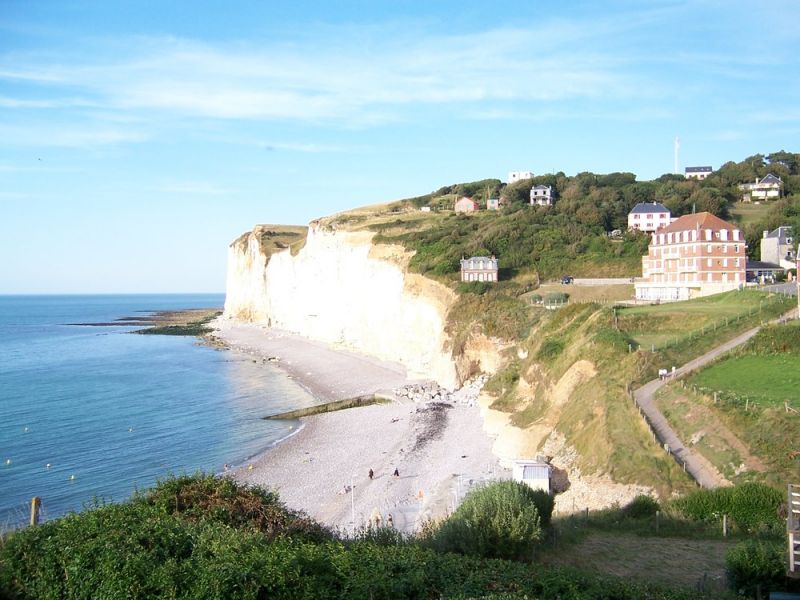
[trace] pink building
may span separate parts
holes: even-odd
[[[456,213],[469,213],[478,211],[480,208],[477,202],[468,197],[463,197],[455,202],[454,209]]]
[[[741,231],[734,226],[707,212],[682,216],[666,227],[654,233],[649,246],[648,255],[642,258],[643,271],[642,280],[635,283],[635,292],[637,300],[666,301],[686,300],[696,297],[719,293],[739,288],[745,284],[745,241]]]

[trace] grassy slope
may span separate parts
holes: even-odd
[[[784,410],[783,401],[787,400],[798,409],[796,397],[797,382],[792,386],[790,382],[797,379],[795,369],[800,351],[800,322],[791,322],[785,325],[769,326],[744,347],[701,371],[690,379],[688,389],[673,384],[659,396],[659,402],[672,423],[687,441],[699,432],[705,434],[695,447],[732,481],[758,480],[781,486],[788,480],[795,479],[800,468],[800,414]],[[735,470],[742,462],[748,467],[748,471]],[[713,397],[715,390],[719,394],[716,403]],[[778,367],[775,373],[769,369]]]

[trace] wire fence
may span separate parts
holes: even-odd
[[[727,390],[715,390],[707,387],[684,383],[684,387],[687,387],[695,393],[703,397],[714,404],[747,412],[759,413],[768,408],[782,407],[787,414],[794,416],[800,416],[800,402],[795,398],[786,398],[782,400],[773,400],[760,396],[749,395]]]
[[[16,504],[0,512],[0,537],[14,531],[27,527],[31,525],[33,499],[29,502]],[[36,509],[36,523],[38,524],[51,520],[47,508],[40,500]]]
[[[722,330],[739,324],[741,320],[763,313],[764,309],[770,309],[779,304],[784,304],[786,295],[776,294],[764,298],[758,307],[753,306],[747,310],[715,320],[710,323],[706,323],[698,329],[687,332],[680,335],[670,336],[662,342],[646,344],[640,344],[634,341],[630,345],[631,351],[641,350],[655,352],[686,344]]]

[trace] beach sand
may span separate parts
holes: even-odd
[[[304,511],[324,524],[347,532],[367,524],[371,516],[379,511],[385,525],[391,513],[395,528],[410,533],[427,519],[439,519],[447,515],[471,487],[489,480],[509,478],[509,470],[501,468],[491,451],[493,440],[484,431],[475,387],[467,386],[454,395],[454,404],[417,404],[405,400],[306,417],[301,431],[230,474],[238,480],[277,491],[286,506]],[[286,333],[257,326],[221,321],[217,335],[234,350],[263,358],[280,357],[276,364],[324,402],[377,392],[388,392],[409,382],[401,365],[387,363]],[[367,476],[371,468],[375,474],[372,480]]]

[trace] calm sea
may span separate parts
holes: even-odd
[[[171,473],[220,472],[226,463],[239,464],[295,431],[299,423],[263,421],[260,416],[312,404],[313,398],[276,368],[233,353],[202,346],[192,337],[132,335],[131,328],[75,326],[68,323],[106,322],[147,311],[223,306],[223,295],[106,295],[98,296],[0,296],[0,530],[24,521],[32,495],[41,497],[46,519],[84,508],[96,498],[117,501]]]

